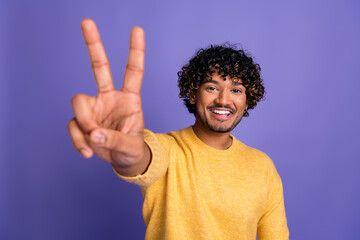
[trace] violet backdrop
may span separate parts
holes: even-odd
[[[86,161],[73,148],[65,126],[73,116],[70,103],[71,97],[77,93],[96,94],[96,88],[79,25],[83,18],[93,18],[97,23],[110,61],[116,86],[120,88],[127,56],[129,32],[132,26],[141,25],[146,31],[146,68],[142,91],[143,105],[146,127],[156,132],[167,132],[189,126],[194,120],[177,97],[177,72],[198,48],[225,42],[237,43],[252,54],[261,66],[267,92],[265,100],[243,120],[233,134],[246,144],[266,152],[273,160],[283,180],[286,210],[291,239],[356,239],[358,234],[360,207],[360,177],[359,173],[360,123],[359,92],[360,88],[360,2],[355,0],[329,1],[310,0],[300,1],[252,1],[248,0],[228,1],[147,1],[143,0],[115,1],[84,0],[80,1],[0,0],[0,225],[0,239],[143,239],[145,230],[141,212],[142,198],[139,188],[117,178],[108,164],[95,157]]]

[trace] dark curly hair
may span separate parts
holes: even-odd
[[[246,89],[246,93],[248,108],[246,109],[253,109],[264,96],[265,92],[262,79],[260,76],[261,69],[259,64],[254,63],[253,59],[245,53],[243,49],[237,50],[236,46],[226,43],[222,45],[212,45],[206,49],[199,49],[196,53],[194,57],[190,59],[189,63],[183,66],[181,70],[177,73],[178,77],[178,86],[180,90],[179,96],[184,102],[190,113],[196,114],[196,110],[195,105],[190,103],[190,96],[196,92],[204,81],[205,80],[211,79],[212,74],[216,73],[223,77],[224,81],[228,77],[234,81],[241,79],[243,84]],[[243,116],[245,117],[249,116],[248,111],[245,111]]]

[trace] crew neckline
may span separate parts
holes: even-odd
[[[194,144],[196,144],[200,151],[209,152],[220,154],[230,154],[235,151],[236,148],[238,144],[238,142],[237,140],[231,133],[230,136],[232,139],[232,143],[230,147],[226,149],[223,150],[212,147],[205,143],[200,139],[197,137],[193,129],[193,126],[189,126],[189,127],[185,129],[186,134],[188,134],[191,140]]]

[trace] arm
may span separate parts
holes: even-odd
[[[124,180],[128,182],[134,183],[142,187],[147,187],[151,185],[163,176],[166,172],[168,168],[169,164],[170,145],[169,139],[170,137],[165,134],[155,134],[148,130],[144,130],[144,137],[146,144],[150,150],[151,154],[151,162],[146,170],[143,174],[139,174],[135,176],[125,176],[118,173],[120,172],[114,169],[118,176]]]
[[[144,31],[139,27],[134,27],[131,32],[130,39],[130,46],[127,64],[123,81],[123,88],[120,90],[115,90],[109,64],[99,33],[95,24],[92,20],[86,19],[81,22],[81,27],[86,45],[89,53],[91,64],[98,89],[98,94],[95,98],[82,94],[75,95],[72,100],[72,106],[75,117],[68,123],[68,128],[74,147],[86,158],[90,158],[94,153],[105,161],[111,163],[116,171],[125,176],[133,176],[143,173],[147,168],[151,160],[151,154],[149,149],[145,143],[143,134],[144,124],[140,93],[144,69],[145,42]]]
[[[272,165],[270,170],[268,184],[267,203],[267,207],[264,213],[259,222],[257,231],[259,240],[289,240],[289,231],[287,226],[287,222],[285,212],[283,193],[283,188],[281,180],[274,166]]]

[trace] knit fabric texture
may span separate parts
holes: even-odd
[[[258,233],[258,240],[282,240],[289,239],[289,234],[285,212],[282,185],[280,178],[271,159],[261,151],[249,147],[237,140],[232,135],[233,141],[232,146],[225,150],[220,150],[210,147],[197,138],[191,127],[166,134],[155,134],[147,130],[144,131],[145,140],[152,153],[152,160],[147,170],[144,174],[132,177],[119,176],[125,180],[140,185],[144,197],[143,210],[143,215],[147,228],[145,239],[230,239],[255,240]]]

